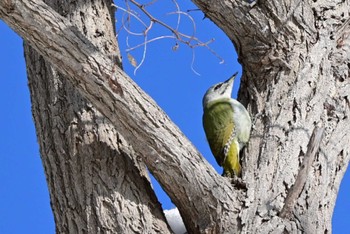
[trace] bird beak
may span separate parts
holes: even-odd
[[[238,73],[239,72],[237,72],[233,74],[229,79],[224,82],[226,84],[228,85],[226,86],[231,86],[232,88],[235,79]]]

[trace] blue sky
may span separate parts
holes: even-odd
[[[1,76],[0,99],[1,114],[0,119],[1,126],[0,141],[0,233],[38,233],[54,233],[55,231],[46,182],[40,158],[33,120],[31,113],[29,90],[28,91],[22,44],[22,40],[0,20],[0,72]],[[210,45],[225,61],[223,64],[205,48],[195,48],[196,57],[194,63],[194,67],[201,76],[196,75],[191,69],[192,54],[193,50],[181,44],[177,50],[173,52],[174,40],[166,39],[151,43],[147,46],[147,52],[145,61],[135,77],[133,68],[125,58],[124,62],[125,70],[146,92],[152,96],[163,109],[215,168],[220,172],[206,142],[201,122],[202,112],[201,99],[208,87],[227,78],[237,71],[241,72],[233,46],[226,36],[208,19],[203,20],[202,12],[195,11],[190,14],[196,19],[197,37],[206,42],[214,37],[216,41]],[[333,220],[333,233],[348,233],[348,222],[350,218],[350,206],[349,202],[350,186],[350,173],[347,173],[341,186]],[[154,186],[165,209],[173,208],[172,204],[157,185]],[[124,57],[127,57],[125,51],[126,45],[125,34],[121,33],[119,38]],[[129,43],[135,45],[142,42],[142,38],[129,38]],[[132,53],[135,58],[139,62],[142,52],[142,48]],[[155,28],[155,34],[149,36],[166,35],[163,29]],[[189,33],[191,28],[188,23],[183,25],[182,30]],[[239,85],[237,81],[232,96],[236,96]],[[192,5],[184,5],[184,9],[197,9]],[[174,22],[174,18],[169,17],[169,23]]]

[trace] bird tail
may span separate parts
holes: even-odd
[[[230,146],[230,148],[223,164],[224,172],[223,171],[223,176],[229,177],[233,177],[233,175],[240,176],[241,174],[241,167],[239,157],[239,145],[237,141],[235,140],[233,140]]]

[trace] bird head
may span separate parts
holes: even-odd
[[[232,77],[225,81],[214,85],[208,89],[203,98],[203,107],[206,107],[208,103],[223,98],[231,98],[232,91],[233,87],[234,80],[238,73],[236,72]]]

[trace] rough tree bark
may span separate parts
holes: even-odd
[[[340,183],[348,165],[350,147],[348,143],[350,138],[349,114],[350,74],[350,26],[349,19],[350,0],[328,1],[324,0],[302,1],[271,1],[259,0],[253,8],[245,7],[234,1],[209,1],[193,0],[207,16],[223,29],[236,46],[244,71],[242,82],[241,96],[256,121],[245,157],[243,179],[247,184],[244,205],[239,215],[242,220],[242,233],[281,233],[285,231],[293,233],[301,232],[310,233],[331,233],[331,219]],[[279,214],[284,205],[284,201],[296,179],[300,169],[312,131],[316,124],[324,125],[325,130],[320,149],[307,177],[305,185],[292,210],[291,220],[279,218]]]
[[[153,233],[167,233],[168,229],[160,206],[150,185],[145,165],[135,155],[132,148],[114,126],[86,100],[63,75],[33,49],[26,41],[24,46],[32,105],[33,116],[35,121],[42,159],[50,192],[51,204],[54,214],[57,233],[125,233],[129,230]],[[76,0],[46,0],[45,2],[66,18],[74,25],[101,51],[106,54],[115,56],[120,65],[119,50],[115,38],[114,11],[110,9],[111,0],[96,1]]]
[[[24,2],[7,0],[0,3],[0,17],[7,23],[70,80],[74,88],[106,117],[132,146],[178,207],[190,233],[290,233],[331,233],[331,218],[339,185],[349,161],[349,149],[350,127],[347,123],[349,116],[349,89],[350,49],[349,0],[327,1],[318,0],[310,1],[260,1],[252,8],[242,5],[240,1],[194,1],[231,39],[235,45],[244,69],[244,76],[242,80],[241,99],[246,103],[255,123],[251,140],[246,150],[243,165],[243,181],[247,188],[231,185],[228,180],[217,175],[182,134],[159,109],[151,99],[140,90],[115,64],[115,60],[85,38],[68,22],[38,0]],[[58,116],[56,121],[51,121],[44,131],[63,135],[67,132],[52,131],[61,120]],[[312,163],[305,163],[315,149],[307,147],[318,143],[320,147]],[[323,136],[316,130],[315,142],[310,141],[312,131],[317,125],[325,128]],[[296,196],[296,200],[285,204],[286,197],[301,187],[302,191]],[[82,215],[74,205],[79,203],[74,195],[73,200],[64,202],[76,210],[71,214]],[[52,102],[63,106],[52,108],[71,108],[65,99]],[[71,173],[70,168],[58,163],[62,168],[46,168],[51,171],[62,169],[64,173]],[[103,219],[114,219],[113,212],[104,212]],[[96,228],[88,231],[97,230],[99,223],[93,223]],[[103,193],[104,189],[90,190]],[[135,158],[129,157],[136,166]],[[299,172],[308,176],[298,176]],[[111,211],[118,207],[109,207]],[[111,188],[112,193],[118,189]]]
[[[0,2],[0,14],[3,20],[12,27],[42,55],[59,69],[74,85],[103,115],[107,117],[133,147],[137,154],[141,156],[147,166],[169,195],[179,209],[189,231],[198,232],[215,230],[219,231],[238,226],[237,220],[231,218],[233,213],[237,213],[239,209],[238,203],[232,202],[237,200],[237,194],[231,192],[232,188],[228,180],[218,175],[208,163],[163,112],[159,108],[154,101],[134,84],[116,64],[114,59],[101,52],[64,18],[59,15],[48,6],[39,0],[33,0],[25,2],[20,1],[10,2]]]

